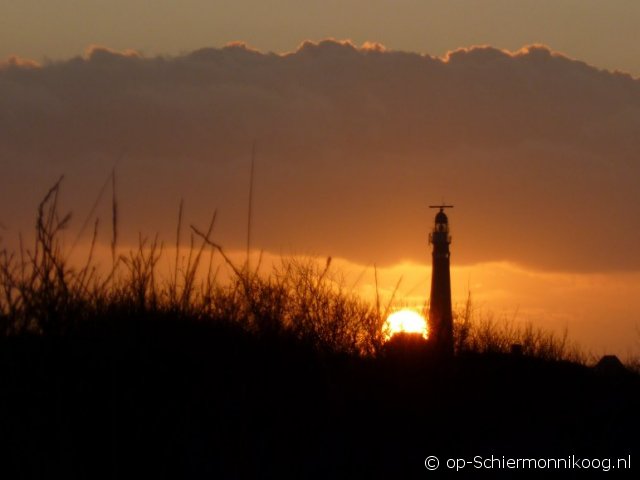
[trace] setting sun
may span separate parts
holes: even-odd
[[[419,334],[426,339],[428,335],[427,327],[427,323],[424,317],[415,311],[408,309],[404,309],[392,313],[388,317],[385,323],[385,332],[388,340],[394,335],[400,333],[412,333]]]

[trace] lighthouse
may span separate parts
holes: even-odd
[[[440,209],[435,217],[435,222],[433,230],[429,236],[429,243],[433,246],[432,255],[432,275],[429,314],[428,320],[429,324],[430,340],[435,349],[440,353],[447,356],[453,355],[453,326],[450,277],[450,253],[449,246],[451,241],[448,218],[444,211],[447,208],[453,208],[453,205],[437,205],[428,207]]]

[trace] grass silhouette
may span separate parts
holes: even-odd
[[[177,255],[170,275],[163,277],[157,271],[164,248],[158,238],[140,238],[137,249],[118,255],[116,201],[112,201],[112,266],[102,277],[93,261],[98,222],[86,263],[78,268],[67,262],[59,233],[69,225],[71,216],[58,214],[59,181],[46,195],[38,208],[34,247],[0,252],[0,352],[0,428],[3,433],[2,464],[4,478],[40,478],[60,473],[69,478],[127,478],[133,476],[161,478],[266,478],[288,475],[304,478],[352,477],[405,478],[424,476],[423,461],[427,455],[568,455],[572,453],[623,456],[638,450],[640,383],[637,375],[601,376],[585,365],[586,357],[563,337],[527,326],[519,327],[475,312],[471,300],[455,315],[456,357],[447,365],[407,341],[399,356],[383,340],[384,307],[361,299],[344,286],[328,258],[325,264],[286,258],[267,275],[259,273],[261,266],[235,265],[211,236],[216,214],[205,231],[192,226],[187,261],[179,265]],[[222,281],[212,267],[212,255],[221,255],[233,274]],[[179,211],[176,247],[181,247],[182,205]],[[511,345],[520,344],[523,355],[510,355]]]
[[[381,309],[379,297],[374,304],[357,296],[339,280],[339,275],[331,270],[331,257],[322,268],[315,261],[284,257],[267,276],[259,274],[260,264],[254,270],[233,264],[222,247],[210,239],[216,218],[215,213],[205,233],[193,226],[186,264],[180,265],[179,256],[183,209],[182,201],[179,209],[175,256],[172,275],[163,279],[156,270],[163,253],[163,246],[156,237],[151,240],[140,236],[138,248],[116,257],[117,207],[113,199],[112,269],[104,279],[99,276],[93,258],[98,225],[96,220],[87,262],[79,269],[66,261],[59,235],[69,224],[72,214],[59,215],[58,199],[62,178],[47,193],[38,207],[34,248],[26,249],[21,245],[19,253],[0,250],[0,308],[2,335],[26,334],[61,335],[99,320],[106,321],[116,312],[145,316],[163,315],[208,322],[231,322],[256,335],[286,335],[319,350],[366,356],[378,356],[384,343],[383,324],[394,299]],[[513,344],[521,344],[525,355],[553,360],[569,360],[584,364],[587,357],[574,345],[568,346],[566,331],[561,338],[549,331],[481,315],[472,307],[470,295],[466,304],[455,313],[455,344],[457,352],[481,352],[507,353]],[[218,272],[211,269],[214,250],[221,255],[233,273],[230,279],[218,281]],[[207,274],[199,276],[206,250],[210,248]]]

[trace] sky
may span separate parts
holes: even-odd
[[[359,45],[368,40],[379,42],[393,49],[440,55],[458,47],[484,44],[511,50],[535,43],[543,43],[570,56],[612,70],[617,69],[640,76],[640,46],[637,41],[637,25],[640,20],[640,4],[634,0],[325,0],[270,0],[185,0],[178,2],[171,0],[1,0],[0,5],[0,58],[16,55],[36,59],[62,59],[77,55],[91,44],[105,45],[118,50],[132,48],[148,55],[168,54],[175,55],[207,46],[222,46],[230,41],[241,40],[263,51],[286,52],[294,49],[305,40],[319,40],[329,37],[352,40]]]
[[[63,204],[73,211],[76,231],[83,224],[112,168],[116,167],[122,248],[135,243],[139,232],[173,238],[181,198],[189,222],[203,226],[217,209],[216,239],[232,252],[245,249],[248,182],[252,143],[256,145],[252,246],[273,256],[293,254],[331,257],[352,277],[367,272],[358,288],[371,290],[374,263],[388,292],[402,276],[399,300],[416,306],[424,302],[428,291],[430,254],[426,239],[434,218],[427,205],[444,201],[457,205],[451,213],[454,303],[462,304],[470,292],[476,305],[487,313],[562,331],[595,353],[639,354],[640,350],[640,238],[639,191],[640,93],[634,25],[640,12],[636,2],[402,2],[180,2],[103,2],[3,2],[0,23],[0,160],[5,181],[0,194],[0,236],[5,245],[15,241],[18,232],[31,232],[38,201],[61,174],[65,174]],[[109,203],[103,198],[96,213],[107,224]],[[109,245],[106,228],[100,240]]]

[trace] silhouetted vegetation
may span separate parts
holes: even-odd
[[[175,260],[173,274],[162,279],[156,270],[164,248],[159,239],[140,239],[138,250],[116,256],[117,209],[113,203],[112,270],[101,277],[90,255],[81,268],[67,263],[58,234],[69,225],[70,215],[58,215],[59,182],[48,193],[38,208],[34,247],[0,252],[0,335],[1,366],[0,427],[8,444],[3,451],[8,478],[43,477],[56,473],[75,478],[122,478],[138,475],[145,478],[262,478],[290,474],[299,478],[423,476],[426,455],[568,455],[572,453],[624,456],[637,447],[639,384],[637,375],[600,376],[584,365],[585,356],[561,338],[529,326],[519,328],[474,312],[470,301],[456,316],[456,358],[444,364],[415,338],[398,338],[395,344],[385,344],[382,326],[387,308],[362,300],[341,284],[328,258],[325,265],[286,258],[268,275],[233,263],[211,237],[215,214],[206,233],[192,227],[189,257],[183,265]],[[233,274],[222,281],[212,266],[212,255],[221,255]],[[509,354],[513,344],[521,344],[522,356]],[[182,213],[175,243],[179,248]],[[96,222],[91,253],[97,240]]]
[[[215,214],[206,234],[194,227],[186,264],[179,263],[180,232],[182,221],[182,204],[180,209],[173,275],[167,279],[158,275],[157,266],[164,251],[157,237],[152,240],[140,237],[138,249],[117,257],[115,253],[117,209],[113,207],[112,269],[105,278],[99,277],[93,258],[98,226],[96,221],[90,252],[86,262],[81,268],[68,264],[58,234],[69,225],[71,214],[58,215],[58,198],[60,185],[58,181],[38,207],[34,248],[26,249],[22,244],[19,252],[0,251],[0,272],[2,331],[4,335],[26,334],[61,335],[111,318],[115,312],[124,312],[128,315],[168,315],[180,319],[232,323],[255,335],[285,335],[320,351],[353,354],[367,357],[379,354],[384,341],[383,328],[384,320],[392,305],[381,306],[364,300],[345,287],[331,267],[331,258],[322,268],[315,261],[285,258],[266,276],[258,274],[258,268],[249,271],[248,265],[235,266],[222,248],[210,239],[215,220]],[[508,353],[512,344],[521,344],[525,355],[554,360],[569,360],[584,363],[584,355],[574,346],[568,347],[566,331],[562,338],[549,331],[483,316],[474,310],[470,299],[455,315],[455,343],[457,352]],[[218,271],[212,271],[212,255],[221,254],[233,274],[230,279],[218,280]],[[207,273],[200,272],[207,256]]]
[[[471,352],[480,353],[511,353],[514,344],[519,346],[523,355],[541,359],[559,361],[564,360],[586,365],[589,355],[576,344],[569,340],[567,329],[560,337],[551,331],[535,327],[530,323],[516,323],[514,319],[507,319],[497,320],[492,313],[474,311],[470,294],[466,303],[455,315],[454,325],[455,347],[457,353]]]
[[[111,272],[105,279],[98,276],[90,254],[87,263],[78,270],[65,261],[57,234],[68,225],[70,214],[60,218],[56,212],[59,183],[48,193],[38,210],[35,247],[18,253],[0,252],[0,284],[4,294],[0,304],[4,335],[26,334],[61,335],[85,329],[113,318],[114,314],[141,317],[163,315],[196,321],[232,323],[255,335],[291,337],[318,350],[370,356],[378,352],[382,343],[381,313],[336,282],[330,269],[330,258],[322,270],[315,262],[285,259],[266,277],[232,263],[221,249],[204,234],[200,245],[195,247],[193,238],[186,264],[181,268],[176,260],[174,275],[168,282],[158,276],[157,267],[163,248],[156,237],[152,242],[141,238],[138,249],[116,258]],[[203,280],[197,277],[207,247],[218,250],[234,273],[229,281],[217,281],[217,272],[208,271]]]

